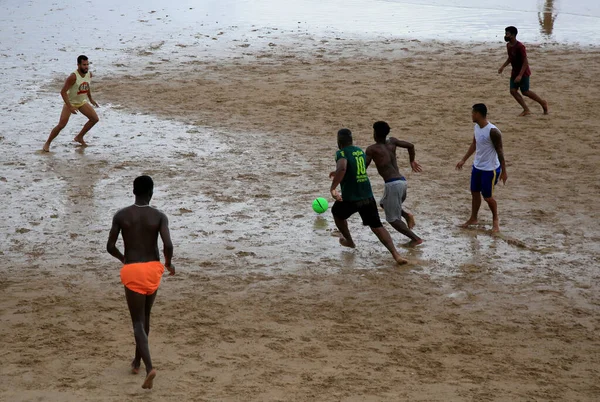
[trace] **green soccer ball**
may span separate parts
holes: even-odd
[[[317,198],[313,201],[312,206],[313,209],[316,213],[321,214],[328,210],[328,201],[324,198],[321,197]]]

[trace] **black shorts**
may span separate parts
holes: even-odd
[[[373,228],[378,228],[383,226],[380,219],[377,206],[375,199],[372,196],[371,198],[359,201],[336,201],[332,208],[332,214],[336,217],[342,219],[347,219],[356,212],[358,212],[362,219],[364,225]]]

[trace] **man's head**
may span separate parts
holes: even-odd
[[[151,177],[144,175],[145,176],[140,176],[135,179],[133,185],[133,192],[136,197],[146,198],[151,199],[153,194],[153,181]]]
[[[352,145],[353,141],[352,138],[352,134],[350,130],[346,128],[345,128],[338,130],[337,136],[338,148],[341,149],[348,146]]]
[[[518,33],[518,32],[517,28],[513,26],[509,26],[505,28],[505,33],[504,40],[507,42],[511,42],[514,38],[516,41],[516,37]]]
[[[487,108],[485,104],[481,103],[473,105],[472,110],[472,121],[476,123],[486,119],[487,115]]]
[[[387,122],[382,121],[378,121],[373,124],[374,133],[374,137],[375,141],[381,140],[385,140],[390,131],[390,127]]]
[[[89,68],[89,64],[88,57],[84,55],[80,55],[77,59],[78,70],[82,73],[85,74],[87,73]]]

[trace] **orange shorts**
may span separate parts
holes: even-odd
[[[137,293],[147,295],[151,295],[158,289],[164,271],[164,267],[160,261],[152,261],[150,262],[127,264],[123,266],[120,272],[121,282],[129,289]]]

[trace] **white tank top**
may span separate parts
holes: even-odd
[[[500,165],[497,153],[490,137],[490,132],[492,128],[497,128],[492,123],[488,123],[484,128],[480,128],[478,124],[475,124],[474,133],[476,144],[476,149],[474,163],[474,167],[480,170],[489,171],[496,170]]]
[[[89,71],[82,77],[77,70],[73,73],[76,75],[76,81],[71,87],[68,91],[68,95],[71,105],[77,107],[81,107],[87,102],[89,89],[91,81],[91,76]]]

